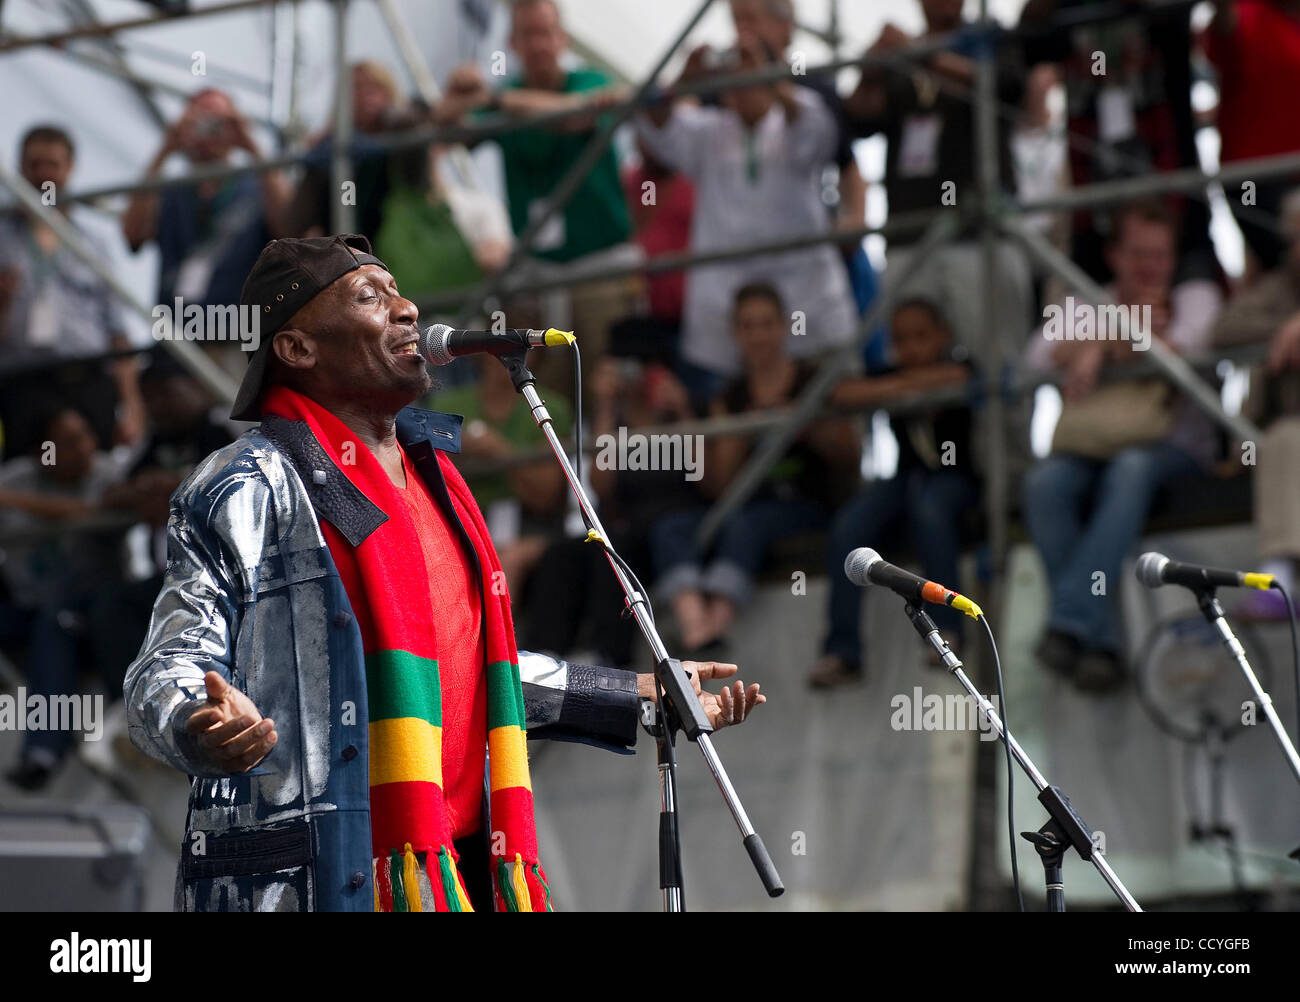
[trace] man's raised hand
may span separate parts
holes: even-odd
[[[729,663],[684,661],[682,665],[703,708],[707,718],[715,731],[727,726],[742,723],[757,706],[767,701],[765,695],[761,694],[759,684],[755,683],[746,688],[740,680],[725,686],[716,694],[703,689],[701,682],[706,680],[728,678],[739,670],[737,665]],[[645,698],[656,698],[655,679],[654,674],[642,674],[637,677],[639,695]]]
[[[257,765],[270,751],[278,739],[273,720],[263,717],[249,697],[231,685],[218,672],[208,671],[204,678],[208,702],[193,713],[186,723],[186,730],[196,737],[201,754],[216,770],[231,773],[243,773]]]

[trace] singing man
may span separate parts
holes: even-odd
[[[239,390],[231,417],[261,424],[199,464],[171,499],[168,571],[140,655],[127,672],[125,690],[131,738],[141,749],[193,777],[175,898],[177,910],[546,911],[553,906],[536,839],[525,734],[581,740],[618,750],[634,744],[640,700],[653,694],[653,677],[516,651],[509,596],[482,514],[447,454],[459,451],[460,417],[411,408],[433,385],[417,346],[417,313],[361,235],[271,241],[244,283],[241,302],[260,311],[262,339]],[[736,665],[688,662],[685,666],[713,726],[739,723],[765,696],[738,681],[715,694],[701,691],[698,680],[732,676]]]

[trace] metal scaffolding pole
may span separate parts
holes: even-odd
[[[1300,152],[1236,161],[1209,174],[1197,167],[1154,173],[1144,176],[1096,183],[1068,190],[1046,198],[1016,204],[1014,211],[1019,214],[1068,211],[1124,202],[1147,196],[1174,192],[1190,194],[1216,183],[1226,187],[1246,181],[1256,181],[1300,173]]]
[[[125,61],[107,59],[85,52],[57,46],[50,51],[80,64],[126,83],[139,93],[145,91],[164,94],[186,100],[193,96],[195,89],[180,86],[170,82],[143,75],[127,66]],[[268,117],[249,115],[247,120],[278,132],[280,127]],[[149,115],[160,127],[167,124],[151,101]],[[64,199],[69,202],[81,202],[90,200],[87,194],[73,192]],[[258,165],[239,165],[237,173],[245,173],[257,169]],[[121,193],[129,193],[130,189],[122,189]]]
[[[983,347],[990,355],[986,368],[992,390],[986,397],[986,429],[988,437],[984,484],[989,553],[993,572],[987,604],[996,611],[1000,597],[998,587],[1005,564],[1008,520],[1009,474],[1005,421],[1006,405],[1001,388],[1007,368],[1007,349],[998,324],[997,279],[998,231],[995,220],[1000,180],[996,85],[998,44],[995,23],[989,15],[987,0],[980,0],[980,51],[976,61],[975,154],[980,205],[979,212],[984,295],[982,305]]]
[[[37,46],[47,46],[56,47],[74,39],[105,37],[124,31],[146,28],[193,18],[234,12],[262,6],[275,0],[231,0],[226,2],[180,12],[127,19],[113,22],[103,22],[36,36],[16,37],[9,35],[0,39],[0,54]]]
[[[432,108],[440,98],[440,90],[432,73],[415,43],[407,23],[393,0],[374,0],[400,56],[408,71],[422,100]]]
[[[943,210],[897,213],[881,226],[866,226],[845,230],[834,229],[801,237],[706,252],[685,252],[657,255],[637,264],[578,268],[571,268],[565,274],[539,279],[504,280],[500,290],[502,294],[513,295],[548,290],[642,274],[653,274],[819,246],[826,243],[853,244],[870,235],[895,236],[902,233],[921,233]],[[422,312],[434,312],[458,306],[474,293],[474,287],[462,287],[418,304]]]
[[[164,63],[189,71],[192,65],[192,57],[189,53],[150,43],[136,37],[123,44],[123,53],[130,56]],[[224,65],[220,65],[208,58],[205,64],[207,78],[224,86],[237,87],[259,95],[266,90],[268,81]],[[271,0],[268,14],[274,15],[279,9],[279,0]]]
[[[678,436],[701,435],[706,438],[727,435],[755,436],[785,423],[794,411],[794,404],[785,406],[636,427],[637,431],[648,438],[657,435]],[[968,406],[983,391],[976,386],[962,385],[915,392],[883,400],[871,409],[892,416],[920,414],[939,408]],[[533,463],[552,455],[547,445],[539,445],[498,458],[465,459],[459,468],[465,476],[489,475]],[[1267,357],[1267,345],[1250,344],[1187,358],[1192,367],[1212,374],[1219,363],[1226,359],[1238,365],[1248,366],[1262,363]],[[1164,375],[1154,364],[1138,361],[1117,370],[1102,371],[1098,381],[1104,384],[1150,378]],[[1030,394],[1041,385],[1060,386],[1060,374],[1034,374],[1014,376],[1008,390],[1018,395]],[[827,406],[815,413],[814,420],[859,416],[862,410]],[[587,456],[600,452],[601,445],[586,439],[583,451]]]
[[[11,192],[32,217],[39,220],[52,229],[62,244],[70,250],[105,283],[110,292],[152,325],[155,319],[151,308],[136,297],[114,274],[107,261],[85,242],[84,238],[56,208],[44,204],[39,193],[20,176],[12,172],[0,162],[0,185]],[[237,388],[231,378],[194,345],[186,341],[167,338],[161,342],[195,378],[221,401],[233,402]]]
[[[165,127],[165,118],[155,102],[153,90],[149,85],[135,78],[130,72],[121,43],[113,37],[109,36],[95,40],[98,45],[106,54],[108,66],[117,68],[121,73],[122,78],[128,83],[146,112],[159,128]],[[86,0],[66,0],[73,10],[86,22],[93,25],[97,22],[94,10]]]
[[[335,47],[336,87],[331,154],[331,226],[334,233],[353,233],[356,228],[356,180],[354,176],[351,147],[353,135],[353,87],[347,64],[347,40],[346,36],[348,0],[333,0],[335,15]],[[344,198],[344,184],[352,184],[351,198]]]

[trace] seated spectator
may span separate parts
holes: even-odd
[[[1218,285],[1210,280],[1190,280],[1175,285],[1177,235],[1173,220],[1160,202],[1127,205],[1116,212],[1116,230],[1107,257],[1116,281],[1106,289],[1110,303],[1150,310],[1149,330],[1098,330],[1107,314],[1096,310],[1095,336],[1130,340],[1055,340],[1046,327],[1035,337],[1026,359],[1031,370],[1060,372],[1065,401],[1050,457],[1030,470],[1023,485],[1024,522],[1045,563],[1050,589],[1050,606],[1046,633],[1036,651],[1044,666],[1069,678],[1080,690],[1103,691],[1122,685],[1127,674],[1116,607],[1122,562],[1140,536],[1152,501],[1161,486],[1175,478],[1212,468],[1217,438],[1212,420],[1160,379],[1099,384],[1101,372],[1142,356],[1140,338],[1157,338],[1174,352],[1194,354],[1209,347],[1210,330],[1222,303]]]
[[[922,40],[951,35],[952,41],[944,48],[896,67],[872,63],[863,70],[858,88],[845,101],[845,111],[855,136],[883,135],[887,143],[885,182],[890,223],[900,214],[917,215],[960,207],[979,195],[973,91],[979,39],[962,17],[962,3],[951,0],[920,0],[926,26]],[[996,239],[995,288],[986,288],[984,251],[978,235],[967,235],[935,248],[904,283],[897,276],[913,262],[923,230],[913,229],[889,236],[886,278],[897,296],[921,295],[934,300],[951,322],[955,339],[977,359],[994,346],[986,345],[982,311],[970,306],[992,297],[996,313],[996,329],[1017,346],[1031,323],[1032,288],[1028,262],[1020,245],[1009,239]],[[1023,77],[1015,48],[1005,41],[997,47],[996,94],[1001,105],[1019,106],[1023,96]],[[1007,116],[998,114],[999,186],[1007,194],[1016,190]],[[868,54],[886,56],[918,41],[887,22]]]
[[[274,170],[234,176],[133,194],[122,218],[123,234],[134,252],[153,239],[159,250],[158,302],[170,307],[178,296],[187,305],[238,305],[242,284],[263,246],[272,238],[285,235],[284,218],[291,191],[282,173]],[[146,170],[146,179],[159,178],[169,157],[179,152],[196,168],[228,165],[234,152],[242,150],[255,161],[263,156],[247,122],[227,94],[215,89],[204,89],[191,98],[180,118],[167,129],[162,145]],[[245,359],[233,340],[207,343],[215,360],[241,377]]]
[[[56,398],[82,408],[102,448],[138,441],[143,431],[143,412],[138,385],[138,364],[131,357],[105,362],[79,360],[130,347],[122,317],[106,284],[38,217],[17,208],[0,216],[0,425],[6,457],[24,456],[41,438],[35,422],[43,404]],[[109,258],[107,247],[78,221],[64,195],[75,163],[74,143],[66,131],[45,124],[28,130],[19,149],[20,174],[29,185],[53,199],[44,211],[59,214],[103,261]]]
[[[0,618],[9,634],[2,642],[26,647],[25,672],[30,692],[46,700],[78,693],[78,674],[83,665],[93,664],[109,689],[110,698],[120,698],[126,662],[111,663],[104,656],[109,646],[87,628],[104,596],[113,592],[122,579],[120,559],[121,527],[50,532],[52,527],[83,521],[100,511],[103,494],[123,477],[132,453],[122,446],[109,453],[100,451],[87,419],[75,410],[56,405],[46,408],[40,423],[43,442],[29,454],[0,465],[0,538],[5,558],[1,564],[12,604]],[[25,730],[20,760],[5,777],[21,788],[32,791],[46,785],[78,737],[67,730]]]
[[[417,100],[404,103],[389,69],[377,62],[364,61],[351,65],[353,134],[350,152],[355,189],[356,229],[375,244],[386,215],[386,204],[391,192],[398,188],[413,187],[425,191],[429,186],[428,155],[424,148],[385,151],[372,137],[429,122],[430,110]],[[332,232],[332,211],[341,194],[335,190],[331,167],[333,128],[327,128],[313,137],[303,176],[288,206],[285,225],[286,233],[297,236],[321,236]]]
[[[980,497],[970,438],[971,409],[965,404],[890,417],[900,453],[894,476],[872,482],[835,515],[828,546],[829,613],[830,629],[808,681],[815,687],[829,687],[859,680],[864,675],[860,629],[863,589],[849,581],[843,570],[848,553],[861,545],[889,551],[893,540],[906,539],[926,578],[960,591],[958,571],[962,514],[979,506]],[[892,372],[846,380],[833,391],[832,404],[867,409],[900,396],[964,384],[972,377],[970,365],[954,360],[952,334],[946,321],[931,301],[911,298],[896,305],[889,328],[897,365]],[[928,610],[954,650],[962,634],[961,614],[947,607]]]
[[[504,366],[493,355],[474,355],[480,377],[476,383],[437,391],[434,400],[439,411],[463,415],[462,450],[455,458],[484,513],[511,595],[524,595],[528,576],[551,540],[561,531],[565,509],[566,485],[561,467],[549,456],[494,472],[475,471],[468,465],[477,460],[502,460],[546,445],[525,399],[517,392]],[[557,434],[562,440],[573,433],[573,418],[570,402],[558,393],[542,391]]]
[[[478,108],[525,118],[553,112],[583,109],[592,112],[551,127],[514,129],[493,138],[502,152],[508,207],[516,236],[522,235],[540,213],[572,166],[599,131],[599,112],[625,95],[602,70],[586,66],[567,70],[561,61],[569,44],[555,0],[522,0],[511,4],[509,42],[519,68],[494,93],[479,67],[469,63],[457,68],[450,77],[438,112],[441,121],[457,121]],[[579,185],[573,198],[540,229],[528,250],[530,257],[519,277],[559,276],[573,270],[640,265],[643,256],[633,242],[614,149],[611,144]],[[511,327],[556,327],[575,330],[583,345],[582,364],[589,367],[605,353],[612,324],[644,309],[644,283],[640,274],[580,284],[537,304],[522,298],[507,304]],[[537,374],[559,388],[571,389],[571,376],[559,360],[543,359]],[[532,322],[520,318],[543,313]]]
[[[1292,596],[1300,579],[1296,572],[1300,553],[1300,482],[1295,475],[1300,466],[1300,209],[1300,189],[1293,189],[1282,202],[1281,224],[1291,243],[1287,254],[1279,266],[1230,299],[1214,325],[1213,338],[1216,348],[1267,342],[1270,350],[1266,363],[1251,373],[1250,394],[1244,411],[1264,431],[1255,446],[1254,521],[1263,571],[1273,574]],[[1276,591],[1252,593],[1233,614],[1253,619],[1286,619],[1286,603]]]
[[[698,107],[681,101],[653,108],[637,120],[641,139],[657,158],[693,178],[697,189],[691,249],[699,254],[827,233],[830,225],[820,194],[821,169],[833,155],[838,138],[837,122],[817,93],[784,80],[774,84],[728,91],[718,107]],[[709,399],[744,369],[738,342],[727,334],[737,289],[763,280],[773,285],[791,312],[783,320],[790,355],[801,360],[853,341],[858,322],[845,268],[833,244],[820,244],[812,247],[694,267],[688,274],[679,372],[696,402]],[[768,59],[756,42],[741,48],[740,69],[759,69]]]
[[[1300,104],[1293,99],[1300,87],[1300,5],[1293,0],[1217,0],[1214,20],[1204,36],[1206,53],[1218,72],[1217,125],[1221,140],[1219,160],[1224,166],[1239,161],[1300,151]],[[1297,181],[1296,174],[1251,181],[1249,193],[1241,185],[1225,186],[1226,202],[1233,212],[1258,269],[1270,271],[1282,263],[1288,241],[1275,225],[1284,195]]]
[[[634,358],[606,356],[594,366],[590,391],[594,403],[589,444],[597,449],[585,468],[603,525],[618,554],[641,576],[650,565],[650,528],[656,519],[674,511],[699,506],[700,497],[689,471],[646,467],[660,464],[609,461],[621,431],[629,439],[644,427],[688,420],[693,416],[686,390],[664,365]],[[526,648],[565,656],[577,650],[592,652],[599,663],[628,668],[632,663],[637,627],[626,611],[625,598],[611,570],[602,547],[571,536],[553,541],[538,564],[516,621]]]
[[[695,551],[694,534],[707,513],[706,507],[669,515],[657,520],[650,531],[657,591],[671,603],[685,650],[706,654],[722,644],[739,610],[746,604],[770,546],[780,538],[823,527],[828,523],[835,476],[857,468],[861,435],[852,419],[818,421],[807,427],[744,505],[728,518],[704,555]],[[816,371],[811,362],[790,358],[785,305],[773,285],[750,284],[736,292],[732,326],[744,370],[710,406],[714,417],[792,405]],[[719,498],[753,449],[752,435],[714,435],[706,441],[701,487],[709,498]]]

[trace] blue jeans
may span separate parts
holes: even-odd
[[[659,593],[667,600],[684,591],[693,590],[727,597],[739,606],[746,604],[771,544],[782,537],[819,528],[826,524],[829,515],[821,504],[805,499],[761,499],[744,504],[723,523],[705,560],[697,559],[692,537],[709,509],[700,508],[669,514],[656,521],[650,530],[650,544]]]
[[[1191,456],[1174,446],[1162,443],[1125,449],[1108,462],[1063,455],[1050,457],[1029,471],[1023,485],[1024,513],[1027,528],[1046,565],[1051,595],[1048,627],[1078,639],[1086,649],[1119,653],[1122,643],[1115,607],[1122,561],[1140,537],[1152,501],[1160,486],[1173,478],[1198,472],[1199,466]],[[1105,581],[1104,594],[1094,594],[1094,581]],[[1106,575],[1100,580],[1093,577],[1098,571]]]
[[[950,588],[957,589],[961,511],[979,504],[979,488],[970,477],[952,470],[903,470],[891,479],[875,481],[842,508],[835,517],[828,546],[829,610],[830,630],[822,650],[837,655],[856,668],[862,664],[860,624],[862,589],[848,580],[844,570],[845,558],[858,546],[885,546],[884,558],[891,561],[890,540],[905,525],[913,552],[921,562],[924,576]],[[962,615],[948,607],[926,607],[940,629],[960,633]]]

